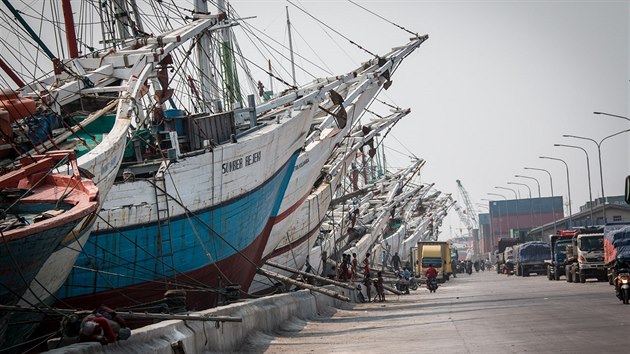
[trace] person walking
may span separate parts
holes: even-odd
[[[392,256],[391,262],[392,266],[393,267],[395,271],[399,271],[401,263],[401,260],[397,252]]]

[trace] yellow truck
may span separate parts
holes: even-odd
[[[438,272],[438,281],[447,281],[452,273],[450,243],[443,241],[423,241],[417,243],[416,254],[416,272],[417,276],[423,277],[426,269],[431,263]]]

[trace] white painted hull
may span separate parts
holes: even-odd
[[[94,175],[92,179],[98,188],[101,204],[105,200],[113,184],[123,157],[129,127],[133,116],[129,97],[138,99],[140,95],[140,88],[147,77],[153,60],[144,58],[137,61],[132,71],[136,77],[127,82],[128,89],[120,95],[124,97],[117,106],[117,113],[116,120],[112,129],[94,149],[77,159],[78,166]],[[64,240],[60,246],[47,260],[18,305],[27,306],[41,302],[49,303],[52,296],[58,291],[65,281],[90,234],[96,218],[89,217],[79,224]]]
[[[309,254],[309,250],[313,247],[316,240],[319,235],[319,227],[332,200],[334,190],[336,186],[331,186],[331,183],[324,182],[321,186],[304,201],[295,213],[297,223],[293,224],[289,232],[293,235],[301,235],[300,239],[291,238],[281,243],[274,253],[270,255],[269,261],[289,267],[293,269],[301,269],[304,265]],[[250,289],[250,293],[255,294],[273,287],[272,281],[264,276],[256,275]],[[295,274],[263,264],[262,268],[293,278]]]

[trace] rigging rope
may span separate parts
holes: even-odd
[[[381,19],[397,27],[398,28],[403,30],[408,33],[417,37],[419,35],[416,33],[412,32],[404,27],[401,26],[387,19],[382,16],[351,0],[346,0],[349,2],[355,5]]]
[[[345,39],[360,49],[374,57],[378,58],[378,56],[362,46],[357,43],[353,41],[322,21],[310,14],[309,12],[293,3],[291,0],[287,0],[287,2],[301,11],[305,14],[334,32],[341,37]]]

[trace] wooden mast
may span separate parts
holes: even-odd
[[[62,8],[64,16],[65,30],[68,49],[70,58],[78,58],[78,53],[77,40],[76,35],[72,10],[70,0],[62,0]]]

